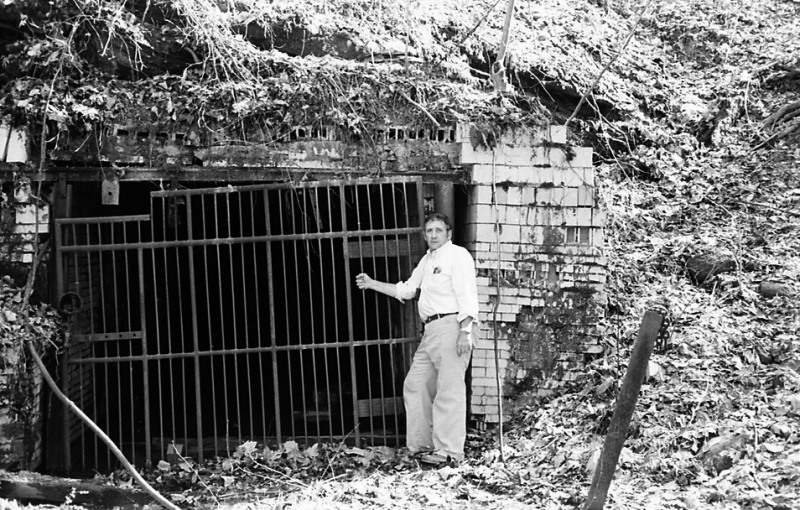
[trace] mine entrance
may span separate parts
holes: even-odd
[[[59,295],[73,308],[69,343],[62,368],[62,383],[70,397],[140,466],[162,458],[173,444],[194,459],[231,453],[241,441],[254,440],[272,445],[290,439],[302,441],[352,441],[358,444],[395,444],[405,435],[401,385],[418,339],[419,322],[415,307],[356,289],[353,277],[363,270],[384,281],[396,281],[409,274],[425,250],[421,234],[423,208],[422,183],[415,178],[387,178],[160,191],[150,192],[150,214],[57,220],[56,236]],[[73,471],[108,470],[116,466],[112,454],[79,419],[68,417],[63,425],[66,466]]]

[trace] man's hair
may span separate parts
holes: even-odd
[[[425,227],[428,224],[433,221],[439,221],[443,222],[446,227],[448,231],[452,230],[452,226],[450,220],[448,216],[442,213],[432,213],[425,217],[424,224]]]

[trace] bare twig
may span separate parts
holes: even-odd
[[[177,449],[173,449],[173,453],[187,466],[191,467],[192,470],[196,478],[200,485],[204,487],[211,496],[214,501],[219,505],[220,504],[219,500],[216,495],[211,489],[202,479],[198,470],[190,463],[187,460]]]
[[[328,465],[320,477],[324,477],[330,467],[331,472],[334,477],[336,476],[333,469],[333,463],[341,452],[344,444],[348,437],[355,432],[358,427],[356,427],[346,434],[340,442],[336,451],[332,458],[328,458]]]
[[[260,468],[274,473],[280,475],[284,479],[290,482],[298,488],[306,488],[309,486],[300,480],[287,474],[261,463],[254,459],[252,459],[254,464]],[[265,478],[269,477],[264,476]]]
[[[767,208],[780,212],[794,216],[800,217],[800,212],[793,211],[768,204],[739,199],[734,199],[733,201],[738,203],[755,206]]]
[[[424,106],[410,98],[404,91],[400,90],[399,93],[404,99],[414,106],[421,110],[432,122],[435,126],[439,127],[440,124],[433,116]]]
[[[638,14],[636,19],[625,41],[620,49],[614,57],[606,64],[590,87],[583,94],[570,117],[566,121],[564,125],[566,128],[569,124],[577,114],[580,108],[588,95],[596,87],[603,75],[614,63],[622,54],[632,38],[638,25],[641,20],[643,15],[652,2],[652,0],[648,0],[646,4]]]
[[[800,120],[793,123],[786,128],[772,135],[760,143],[753,147],[750,151],[751,153],[764,147],[774,141],[789,135],[796,131],[800,131]]]
[[[495,0],[495,1],[473,27],[471,30],[469,30],[455,46],[455,48],[460,48],[473,33],[482,25],[489,15],[500,2],[502,0]],[[441,56],[433,62],[433,66],[439,63],[446,58],[453,51],[451,50],[445,54]]]

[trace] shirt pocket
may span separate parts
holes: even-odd
[[[426,287],[429,287],[432,291],[440,293],[443,289],[447,289],[451,287],[452,282],[451,275],[443,272],[430,275],[426,283]]]

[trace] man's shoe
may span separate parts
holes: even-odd
[[[453,465],[458,463],[450,456],[435,453],[431,453],[420,456],[420,462],[425,464],[436,467],[442,467],[446,465]]]

